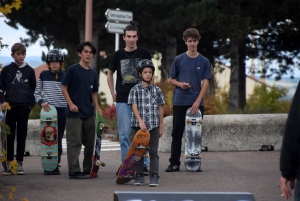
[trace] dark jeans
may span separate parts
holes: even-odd
[[[30,109],[28,105],[14,105],[16,106],[11,106],[11,110],[7,110],[6,119],[6,123],[10,128],[10,133],[7,137],[7,160],[10,161],[14,160],[14,145],[15,137],[17,134],[17,141],[16,160],[19,162],[23,162],[23,159],[25,150],[26,136],[27,138],[28,121],[29,117]],[[17,133],[15,132],[16,130],[17,128]]]
[[[62,139],[64,135],[64,133],[66,122],[66,115],[65,113],[66,107],[56,107],[57,112],[58,128],[58,155],[58,163],[60,163],[61,159],[62,151],[63,153],[62,144]]]
[[[169,160],[170,164],[180,166],[180,159],[181,153],[182,139],[184,131],[185,125],[185,118],[187,109],[191,107],[192,106],[173,106],[173,127],[172,134],[171,153],[171,157]],[[199,108],[202,114],[202,119],[204,115],[204,106],[200,106]]]

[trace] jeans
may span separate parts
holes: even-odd
[[[25,149],[26,138],[27,136],[28,122],[30,110],[29,105],[14,105],[16,106],[11,106],[11,110],[7,110],[6,119],[6,123],[10,128],[10,133],[7,137],[7,160],[11,162],[14,158],[14,145],[15,137],[17,134],[17,143],[16,160],[19,162],[23,162],[23,160]],[[17,128],[17,132],[16,134],[16,130]]]
[[[152,175],[158,175],[159,171],[159,158],[158,154],[159,136],[159,127],[157,127],[150,131],[150,141],[148,145],[149,147],[150,165],[149,174]],[[142,157],[137,168],[136,173],[139,174],[143,173],[144,161],[145,156],[142,156]],[[132,129],[136,132],[140,129],[135,127]]]
[[[119,137],[121,152],[122,163],[123,162],[129,149],[130,145],[130,141],[131,123],[131,113],[132,111],[131,106],[126,103],[116,103],[117,122],[118,126]]]
[[[173,106],[173,128],[172,133],[171,152],[171,156],[169,160],[170,164],[180,166],[180,159],[181,153],[182,139],[185,126],[185,118],[187,109],[192,106]],[[200,106],[199,108],[202,114],[202,119],[204,115],[204,106]]]
[[[62,144],[62,139],[64,135],[65,126],[66,122],[66,115],[65,113],[66,107],[56,107],[57,113],[58,126],[57,131],[58,129],[58,163],[62,162],[61,161],[61,156],[63,151]]]
[[[295,190],[294,195],[294,201],[300,201],[300,173],[298,173],[296,180]]]

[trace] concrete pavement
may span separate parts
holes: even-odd
[[[248,192],[252,193],[257,201],[280,201],[285,199],[281,195],[279,180],[280,176],[279,167],[279,151],[269,151],[261,152],[257,151],[245,152],[203,152],[203,157],[202,164],[203,172],[187,172],[182,164],[181,167],[181,172],[167,173],[164,171],[169,164],[168,160],[171,153],[159,153],[160,159],[160,187],[148,187],[149,179],[147,176],[145,186],[134,186],[133,182],[123,185],[119,185],[115,183],[116,176],[115,173],[120,164],[120,151],[106,151],[101,153],[101,160],[106,163],[106,167],[101,168],[99,172],[99,177],[95,179],[79,180],[74,180],[68,179],[67,168],[67,157],[65,152],[62,157],[61,170],[62,174],[57,176],[44,176],[39,156],[31,156],[25,157],[23,165],[26,175],[20,176],[0,176],[0,194],[8,199],[8,192],[10,187],[16,187],[17,191],[14,195],[16,201],[26,197],[29,201],[78,200],[104,200],[113,200],[113,195],[114,191],[151,191],[194,192]],[[82,162],[82,153],[79,160]]]

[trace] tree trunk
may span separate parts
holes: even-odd
[[[230,49],[231,67],[230,86],[229,106],[229,108],[230,111],[235,111],[239,109],[239,66],[239,55],[238,48],[239,48],[237,39],[236,41],[231,41]]]
[[[166,36],[166,38],[162,53],[162,57],[161,61],[162,65],[161,72],[161,81],[166,81],[170,72],[174,59],[176,55],[177,49],[177,45],[176,38],[171,36]]]
[[[246,66],[245,62],[246,58],[246,42],[244,39],[240,46],[239,47],[239,84],[239,107],[243,110],[246,105]]]

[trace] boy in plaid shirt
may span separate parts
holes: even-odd
[[[135,85],[131,90],[129,94],[128,100],[128,104],[132,106],[132,110],[131,125],[132,129],[136,132],[141,129],[142,130],[149,130],[150,134],[149,150],[150,160],[150,169],[149,174],[150,178],[150,182],[149,186],[159,186],[159,178],[158,174],[159,168],[159,164],[158,147],[159,139],[163,133],[163,106],[165,102],[163,94],[159,87],[155,86],[151,83],[155,68],[151,60],[145,59],[138,63],[138,73],[141,79],[141,82]],[[144,185],[143,162],[143,156],[136,171],[136,179],[134,185]]]

